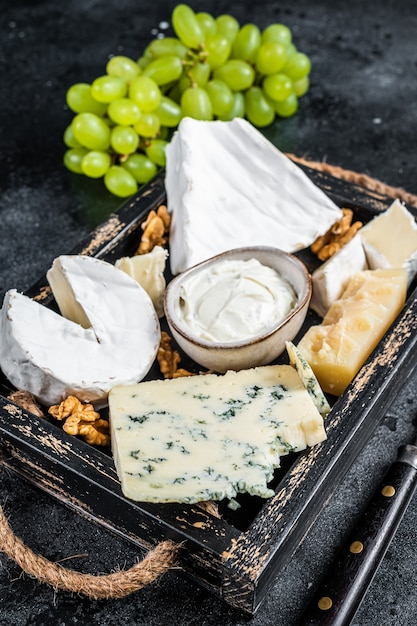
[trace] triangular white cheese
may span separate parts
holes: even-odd
[[[187,117],[182,120],[167,149],[166,175],[165,180],[168,209],[172,216],[170,239],[170,261],[172,273],[176,274],[199,262],[230,249],[256,245],[274,246],[288,252],[295,252],[310,245],[317,237],[325,233],[342,215],[340,208],[310,180],[305,173],[246,120],[237,118],[229,122],[217,121],[199,121]]]

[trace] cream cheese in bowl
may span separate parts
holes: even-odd
[[[179,274],[169,283],[165,293],[165,311],[168,324],[173,337],[179,346],[197,363],[213,371],[224,372],[229,369],[240,370],[270,363],[284,351],[286,341],[291,341],[299,331],[304,321],[311,296],[311,278],[305,265],[296,257],[277,248],[265,246],[254,246],[230,250],[200,263]]]
[[[180,302],[180,315],[184,323],[192,333],[201,339],[225,343],[243,341],[260,334],[270,327],[275,325],[287,316],[296,303],[296,295],[289,281],[273,268],[262,264],[256,258],[246,260],[238,259],[226,259],[216,264],[206,267],[203,271],[196,273],[181,285],[179,292]]]

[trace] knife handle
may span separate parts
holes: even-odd
[[[303,616],[299,626],[345,626],[350,624],[383,558],[414,493],[417,483],[417,448],[414,444],[400,447],[397,460],[391,465],[379,487],[375,492],[358,521],[349,539],[331,565]]]

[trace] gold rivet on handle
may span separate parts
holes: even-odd
[[[381,492],[383,496],[388,497],[392,497],[395,493],[395,489],[393,486],[389,485],[388,485],[384,487]]]
[[[321,610],[325,611],[329,610],[332,606],[333,603],[331,598],[326,596],[319,598],[318,604],[318,608]]]
[[[350,552],[354,554],[358,554],[362,552],[363,548],[364,547],[362,542],[358,541],[354,541],[350,546]]]

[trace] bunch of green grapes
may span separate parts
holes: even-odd
[[[92,84],[78,83],[71,86],[67,93],[67,105],[76,114],[65,132],[64,141],[67,147],[63,161],[69,170],[93,178],[103,177],[106,188],[116,196],[127,197],[135,193],[141,185],[152,179],[165,162],[165,150],[172,132],[186,115],[199,120],[231,120],[236,117],[245,117],[256,127],[268,126],[278,117],[290,117],[297,111],[299,99],[309,89],[310,58],[296,49],[289,27],[279,23],[271,24],[262,31],[252,22],[241,26],[233,16],[224,14],[216,18],[205,12],[196,13],[187,4],[178,4],[172,12],[172,25],[175,36],[153,39],[137,61],[125,56],[114,56],[107,62],[105,74],[95,79]]]

